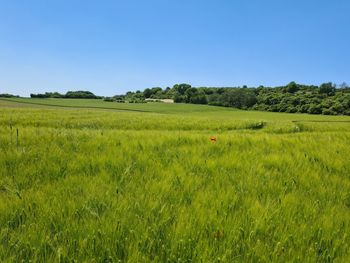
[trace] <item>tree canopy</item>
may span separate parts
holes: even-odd
[[[67,98],[92,99],[101,99],[102,97],[96,95],[89,91],[69,91],[65,94],[61,94],[57,92],[46,92],[42,94],[30,94],[31,98]]]
[[[162,99],[174,99],[174,102],[179,103],[204,104],[245,109],[279,112],[336,115],[350,115],[350,88],[345,82],[338,86],[330,82],[321,84],[320,86],[298,84],[293,81],[285,86],[273,87],[269,87],[259,86],[258,88],[245,86],[241,87],[193,87],[189,84],[184,83],[180,84],[176,84],[171,88],[163,89],[159,87],[145,89],[143,92],[128,92],[122,99],[133,102],[142,102],[145,98]]]

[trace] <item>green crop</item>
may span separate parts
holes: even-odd
[[[348,262],[350,257],[350,118],[339,116],[319,116],[239,111],[216,107],[178,104],[168,105],[158,103],[130,105],[88,100],[35,100],[15,99],[24,102],[60,105],[67,107],[50,107],[13,102],[13,100],[0,100],[0,262],[246,262]],[[217,138],[216,143],[210,140],[211,135]]]

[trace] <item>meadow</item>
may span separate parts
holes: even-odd
[[[203,105],[149,103],[145,104],[112,103],[99,100],[41,99],[0,99],[0,262],[311,262],[350,262],[350,117],[246,111]],[[216,143],[209,139],[215,135]]]

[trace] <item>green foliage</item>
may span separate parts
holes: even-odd
[[[94,95],[92,92],[88,91],[69,91],[65,94],[61,94],[57,92],[47,92],[43,94],[30,94],[30,97],[33,98],[66,98],[85,99],[101,99],[102,97]]]
[[[68,91],[65,95],[64,97],[67,98],[83,98],[90,99],[101,98],[99,97],[98,97],[91,92],[87,91]]]
[[[104,99],[103,100],[107,102],[112,102],[116,101],[116,99],[112,97],[104,97]]]
[[[287,92],[292,93],[294,93],[298,91],[299,90],[299,86],[294,82],[292,82],[288,84],[286,88]]]
[[[322,111],[322,109],[320,105],[314,104],[310,104],[309,106],[308,113],[313,114],[320,114]]]
[[[191,88],[191,85],[187,84],[175,84],[173,87],[174,92],[180,94],[180,95],[184,95],[186,91],[187,90]]]
[[[203,90],[201,90],[194,88],[188,88],[183,96],[185,102],[195,104],[207,104],[207,98]],[[178,101],[179,100],[175,101],[178,102]]]
[[[125,97],[140,100],[147,98],[162,99],[169,98],[174,99],[175,103],[207,104],[217,106],[231,107],[241,109],[250,109],[277,112],[322,114],[329,115],[337,114],[338,115],[350,115],[350,104],[349,93],[350,89],[344,82],[338,90],[332,83],[323,83],[320,87],[314,86],[301,85],[291,81],[288,85],[274,88],[260,86],[257,88],[248,88],[246,85],[241,88],[237,87],[221,87],[223,88],[203,87],[195,88],[188,84],[177,84],[170,88],[162,89],[158,87],[157,88],[147,89],[143,92],[139,93],[128,92]]]
[[[20,97],[18,95],[14,95],[6,93],[2,93],[1,95],[0,93],[0,98],[11,98]]]
[[[320,85],[319,92],[324,94],[333,95],[335,91],[335,88],[331,82],[327,82],[329,83],[324,83]]]
[[[152,92],[151,89],[147,88],[146,88],[143,92],[145,98],[149,98],[152,97],[150,96],[154,94]]]
[[[245,109],[253,106],[256,102],[256,97],[252,89],[229,89],[224,92],[220,98],[220,101],[222,105],[228,107],[232,107],[241,109]]]

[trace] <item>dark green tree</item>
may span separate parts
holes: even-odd
[[[322,94],[333,95],[335,91],[335,87],[333,86],[332,82],[327,82],[329,83],[324,83],[320,85],[319,92]]]
[[[290,82],[287,86],[286,90],[288,91],[286,92],[293,93],[294,93],[298,91],[299,90],[299,86],[293,81],[294,82]]]

